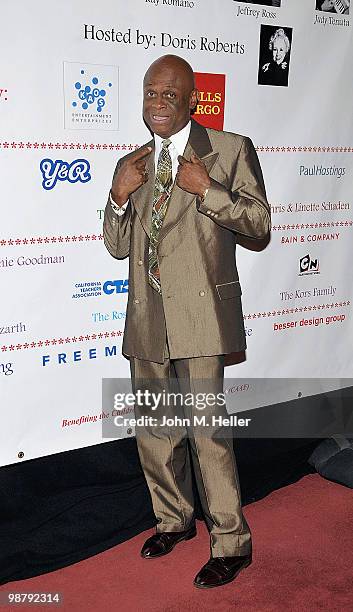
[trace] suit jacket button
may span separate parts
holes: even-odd
[[[134,304],[139,304],[140,300],[139,302],[139,299],[136,298],[132,301],[134,301]]]
[[[205,297],[205,291],[201,290],[199,293],[199,296],[203,297],[204,295]]]
[[[143,261],[140,259],[139,261],[138,259],[138,264],[139,266],[143,265]]]

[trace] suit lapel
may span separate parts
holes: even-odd
[[[142,146],[151,146],[152,150],[146,161],[146,170],[150,179],[140,187],[135,193],[130,196],[134,207],[144,229],[149,237],[150,232],[151,218],[153,200],[153,196],[155,176],[155,164],[154,160],[155,154],[155,150],[154,139]]]
[[[211,143],[206,129],[199,124],[192,120],[189,140],[185,149],[184,156],[189,161],[193,151],[204,163],[208,172],[210,172],[218,157],[218,153],[213,153]],[[166,215],[159,233],[158,242],[160,242],[181,219],[190,205],[194,202],[196,196],[182,190],[174,183],[167,209]]]
[[[146,162],[146,169],[150,179],[138,189],[131,197],[132,202],[147,235],[150,235],[152,209],[155,174],[155,165],[154,160],[155,152],[154,139],[143,146],[152,146],[152,151]],[[210,140],[206,129],[195,121],[191,119],[191,127],[189,140],[185,148],[184,157],[189,160],[193,152],[201,159],[205,165],[208,172],[210,173],[219,155],[217,152],[213,152]],[[197,197],[193,194],[187,193],[178,187],[174,182],[166,214],[161,228],[159,234],[158,242],[160,242],[181,219],[188,208]]]

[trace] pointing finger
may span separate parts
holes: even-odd
[[[135,167],[139,170],[145,169],[146,165],[146,161],[143,159],[144,160],[139,160],[136,162],[135,163]]]
[[[148,156],[151,152],[152,151],[152,147],[148,146],[149,147],[144,147],[141,149],[140,149],[134,153],[133,152],[132,158],[134,162],[136,162],[143,159]]]
[[[178,157],[178,161],[180,165],[184,165],[188,163],[189,163],[183,156],[179,155]]]
[[[195,153],[192,153],[190,159],[192,163],[200,163],[200,159],[198,157]]]

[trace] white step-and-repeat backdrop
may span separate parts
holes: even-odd
[[[194,66],[201,95],[195,118],[205,125],[249,135],[257,148],[272,209],[272,240],[263,253],[237,247],[248,349],[246,361],[227,368],[227,376],[249,380],[248,385],[233,392],[251,392],[252,377],[267,379],[268,397],[262,396],[263,403],[296,397],[298,389],[285,379],[308,378],[307,395],[331,383],[327,379],[345,379],[352,374],[352,284],[353,44],[349,0],[268,0],[257,3],[232,0],[114,0],[58,2],[1,1],[0,140],[1,229],[0,240],[1,307],[0,311],[1,465],[101,442],[101,378],[129,377],[129,363],[120,355],[128,290],[128,262],[114,260],[105,250],[102,239],[102,218],[113,170],[118,158],[150,138],[141,118],[143,75],[151,61],[166,53],[180,54]],[[275,394],[274,378],[286,380]]]

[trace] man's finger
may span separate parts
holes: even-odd
[[[192,163],[202,163],[201,161],[195,153],[192,153],[190,159]]]
[[[148,146],[149,147],[144,147],[141,149],[132,154],[132,156],[131,156],[134,162],[136,162],[143,159],[148,156],[151,152],[152,151],[152,147]]]
[[[139,170],[141,170],[145,169],[146,165],[146,161],[144,160],[137,160],[139,161],[135,162],[135,167]]]
[[[178,161],[180,165],[183,165],[189,163],[182,155],[179,155],[178,157]]]

